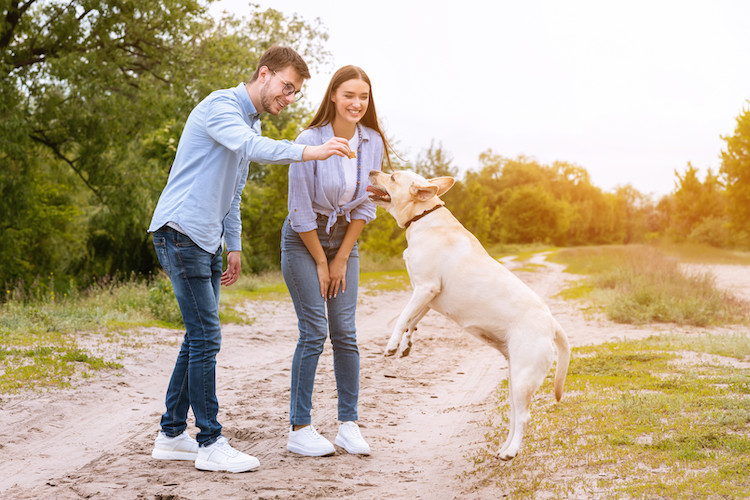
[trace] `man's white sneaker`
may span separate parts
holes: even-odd
[[[287,445],[287,449],[292,452],[307,456],[325,456],[335,454],[335,449],[332,443],[318,433],[312,425],[308,425],[294,432],[293,427],[290,428],[289,436]]]
[[[230,446],[225,437],[221,436],[211,445],[199,448],[197,457],[195,463],[195,467],[200,470],[215,471],[225,471],[235,473],[257,470],[260,465],[258,459],[254,457],[239,451]]]
[[[349,454],[356,454],[369,455],[371,452],[369,446],[362,436],[358,425],[352,421],[348,421],[342,423],[339,427],[338,433],[335,439],[336,445],[343,447]]]
[[[157,435],[152,453],[152,458],[164,460],[195,460],[198,455],[199,446],[196,440],[190,437],[186,431],[175,437],[169,437],[161,431]]]

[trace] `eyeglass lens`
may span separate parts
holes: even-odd
[[[296,91],[294,86],[290,83],[286,83],[282,91],[284,95],[289,96],[293,94],[294,94],[295,101],[299,100],[302,96],[303,95],[301,91]]]

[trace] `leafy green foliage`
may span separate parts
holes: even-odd
[[[261,54],[274,43],[294,46],[313,69],[328,64],[327,35],[321,24],[250,5],[246,17],[210,18],[201,0],[32,0],[24,3],[7,1],[0,7],[0,142],[0,209],[4,215],[0,248],[0,284],[18,296],[44,296],[49,290],[44,276],[57,275],[56,287],[82,288],[106,276],[148,275],[159,269],[146,227],[167,176],[186,117],[194,106],[210,92],[249,79]],[[458,182],[443,198],[456,217],[486,245],[532,242],[560,245],[611,244],[648,242],[665,235],[673,239],[747,248],[750,244],[750,173],[750,111],[738,115],[736,132],[727,138],[719,176],[710,171],[703,182],[692,165],[677,175],[677,188],[657,202],[626,185],[609,194],[593,185],[585,168],[561,161],[546,165],[527,157],[507,158],[488,150],[480,155],[476,168],[461,174],[441,144],[433,142],[411,168],[427,176],[452,175]],[[283,166],[252,165],[242,205],[244,268],[249,271],[278,268],[279,230],[286,213],[287,173]],[[364,230],[359,247],[375,261],[385,262],[399,255],[405,246],[403,232],[380,210],[378,219]],[[279,117],[263,116],[264,135],[292,141],[310,119],[314,97],[286,109]]]
[[[0,248],[0,282],[10,288],[29,291],[37,278],[53,271],[83,286],[105,276],[152,273],[158,266],[146,228],[166,178],[183,125],[191,109],[210,92],[249,79],[262,52],[275,42],[294,46],[314,69],[329,56],[321,45],[328,35],[294,16],[287,17],[272,9],[262,12],[252,5],[245,20],[226,15],[217,21],[207,15],[204,2],[193,0],[51,0],[43,2],[5,2],[0,12],[0,112],[3,118],[0,128],[0,207],[5,216],[2,225],[4,238]],[[273,135],[293,139],[310,110],[298,104],[281,116],[265,120]]]
[[[733,228],[746,245],[750,245],[750,109],[744,109],[736,120],[737,124],[733,135],[722,138],[727,142],[726,150],[722,152],[721,173],[726,177],[727,210]]]
[[[698,177],[698,170],[689,163],[683,175],[676,171],[677,181],[677,187],[671,198],[669,233],[679,242],[688,239],[721,246],[726,243],[718,230],[723,222],[722,219],[725,213],[724,197],[721,183],[710,169],[702,183]]]

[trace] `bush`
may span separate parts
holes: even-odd
[[[722,248],[726,247],[729,242],[730,234],[726,223],[722,218],[712,217],[708,217],[696,225],[689,234],[687,239],[691,242],[700,243]]]
[[[150,312],[157,320],[165,322],[172,325],[183,325],[182,316],[174,294],[171,282],[166,276],[163,276],[153,282],[148,292],[148,307]]]
[[[567,249],[559,251],[556,259],[569,265],[568,272],[580,272],[592,276],[583,284],[591,284],[599,292],[595,294],[610,319],[622,323],[644,324],[654,322],[671,322],[684,325],[704,326],[711,325],[741,323],[748,318],[748,304],[737,299],[725,292],[716,288],[714,278],[707,274],[689,275],[683,274],[676,259],[666,256],[653,247],[637,245],[622,247],[602,247]]]

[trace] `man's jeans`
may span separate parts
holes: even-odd
[[[178,436],[186,429],[188,409],[192,407],[197,426],[200,430],[196,438],[202,447],[212,443],[221,436],[221,426],[217,421],[218,405],[215,380],[216,356],[220,349],[221,337],[218,308],[222,262],[221,247],[212,255],[194,244],[189,237],[169,227],[165,226],[153,233],[154,244],[159,261],[170,278],[182,316],[186,331],[169,384],[166,396],[166,410],[161,419],[162,432],[171,437]]]
[[[333,350],[334,370],[338,393],[338,420],[343,421],[354,421],[358,419],[357,408],[359,385],[359,354],[356,340],[355,317],[358,289],[359,261],[356,243],[348,258],[346,274],[346,293],[339,292],[336,298],[331,298],[325,301],[321,296],[315,261],[299,236],[291,227],[288,218],[283,225],[281,247],[281,262],[283,275],[298,317],[299,338],[293,358],[291,380],[290,425],[305,425],[311,423],[312,396],[316,369],[329,329]],[[326,234],[325,228],[328,218],[321,215],[318,219],[318,236],[330,263],[340,246],[349,224],[342,216],[331,230],[331,234]]]

